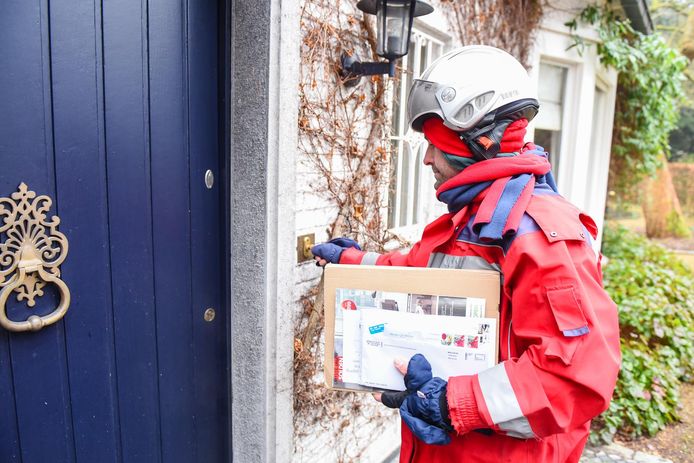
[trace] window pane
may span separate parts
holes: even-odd
[[[568,69],[565,67],[545,63],[541,63],[539,73],[538,94],[540,106],[540,110],[535,119],[535,124],[537,128],[552,130],[561,130],[562,124],[562,113],[564,105],[566,81]]]
[[[394,137],[400,135],[401,106],[401,101],[402,81],[404,77],[404,71],[396,72],[396,77],[393,81],[393,91],[392,112],[391,133]],[[408,57],[406,56],[402,58],[400,66],[404,66]]]
[[[408,55],[408,61],[406,71],[406,75],[404,76],[405,90],[406,92],[404,98],[406,98],[408,92],[411,87],[412,83],[415,66],[416,55],[415,50],[415,42],[411,40],[410,44],[410,48],[414,52],[410,55]],[[403,104],[403,114],[406,109]]]
[[[427,144],[421,143],[417,150],[417,155],[415,160],[414,171],[414,180],[415,190],[413,196],[413,223],[419,223],[421,219],[420,214],[419,206],[420,202],[419,199],[421,192],[421,187],[420,189],[421,181],[420,177],[421,175],[421,170],[423,166],[423,158],[425,149],[421,148]]]
[[[556,181],[558,182],[558,178],[560,155],[561,131],[557,131],[541,129],[536,129],[535,132],[534,143],[542,147],[548,152],[549,160],[552,165],[552,173]]]
[[[419,69],[417,75],[418,78],[423,73],[427,66],[429,62],[429,55],[428,50],[429,46],[429,42],[422,40],[420,47],[420,56]]]
[[[422,183],[427,183],[429,191],[428,179],[423,172],[422,162],[426,144],[421,144],[421,134],[412,134],[407,125],[406,104],[407,93],[413,82],[443,51],[443,44],[418,31],[413,31],[408,55],[401,61],[401,70],[398,74],[399,80],[393,82],[393,92],[391,128],[391,140],[393,144],[391,163],[391,176],[389,185],[388,226],[394,228],[417,224],[427,216],[423,206],[427,202],[421,197]]]
[[[589,164],[589,170],[588,185],[586,189],[586,205],[591,204],[594,200],[593,192],[596,188],[599,180],[602,176],[600,172],[606,167],[602,161],[608,156],[608,148],[604,142],[607,134],[605,126],[608,121],[607,118],[610,113],[607,107],[607,95],[606,91],[596,85],[595,90],[591,135],[589,159],[587,161]]]
[[[408,199],[410,199],[409,182],[410,171],[409,167],[410,165],[411,151],[408,143],[402,143],[402,159],[399,174],[400,191],[399,204],[400,208],[399,219],[399,226],[403,226],[407,225],[407,213]]]
[[[542,101],[552,102],[560,104],[562,103],[564,96],[564,90],[567,68],[551,64],[541,63],[540,66],[540,78],[538,92],[539,96]]]
[[[600,136],[600,129],[604,119],[602,116],[602,112],[605,108],[606,92],[599,87],[595,86],[595,92],[593,114],[591,141],[591,153],[597,153],[599,149],[598,143]]]
[[[432,46],[432,54],[431,59],[429,64],[433,63],[433,62],[441,56],[442,52],[442,45],[435,42]]]
[[[397,183],[399,175],[398,166],[398,148],[399,142],[394,140],[391,143],[390,171],[388,198],[389,196],[388,219],[388,227],[392,228],[397,226],[396,220],[397,190]]]
[[[537,117],[539,120],[536,122],[537,126],[547,130],[561,130],[561,123],[562,105],[556,103],[540,101],[540,110]],[[543,117],[539,117],[541,113]]]
[[[538,90],[540,109],[535,119],[535,143],[543,147],[549,154],[549,159],[552,165],[552,172],[556,182],[560,182],[558,174],[561,157],[560,153],[563,123],[562,118],[565,105],[566,84],[568,72],[568,68],[554,64],[540,63]]]

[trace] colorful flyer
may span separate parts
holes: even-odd
[[[486,301],[482,298],[472,298],[337,288],[335,294],[334,374],[333,382],[336,387],[355,389],[394,390],[404,390],[403,376],[392,365],[396,358],[408,359],[417,352],[425,355],[432,365],[434,375],[446,379],[450,376],[473,374],[493,366],[495,362],[497,319],[484,317]]]

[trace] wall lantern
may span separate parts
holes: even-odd
[[[352,86],[357,84],[361,76],[387,74],[393,78],[395,74],[395,60],[407,54],[410,40],[410,36],[414,17],[422,16],[433,12],[433,7],[421,0],[360,0],[356,7],[365,13],[376,15],[377,19],[377,54],[387,59],[387,62],[361,62],[354,56],[342,55],[341,62],[342,66],[341,75],[345,81],[345,85]]]

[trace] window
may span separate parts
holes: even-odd
[[[591,153],[599,153],[601,147],[600,145],[601,139],[604,135],[601,130],[605,122],[604,119],[604,115],[607,111],[607,92],[597,84],[595,90],[591,137]]]
[[[413,79],[418,78],[431,63],[443,53],[443,42],[413,29],[408,54],[401,61],[402,71],[394,82],[393,91],[391,138],[391,178],[389,186],[388,227],[395,228],[418,224],[428,219],[425,215],[425,202],[422,197],[423,193],[430,195],[433,188],[433,176],[423,173],[423,159],[427,146],[421,134],[414,133],[408,128],[406,101]]]
[[[597,77],[593,106],[593,115],[590,146],[590,150],[587,156],[587,180],[584,195],[583,209],[595,220],[599,230],[603,229],[604,214],[607,194],[608,175],[610,160],[611,141],[614,113],[614,98],[616,82],[616,76],[611,84]],[[601,236],[593,242],[594,249],[599,251],[601,243]]]
[[[538,96],[541,108],[535,120],[535,133],[534,140],[536,144],[542,146],[549,154],[549,159],[552,164],[552,172],[558,183],[559,166],[561,161],[561,146],[563,122],[563,114],[565,107],[568,68],[563,66],[540,62]]]

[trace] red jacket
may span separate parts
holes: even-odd
[[[457,431],[448,446],[432,446],[419,441],[403,424],[400,462],[515,462],[578,462],[589,433],[590,420],[607,408],[616,382],[620,361],[617,309],[602,287],[598,258],[592,250],[589,234],[596,238],[597,230],[593,220],[558,195],[548,191],[535,191],[514,236],[491,243],[483,243],[473,229],[472,222],[479,206],[478,199],[455,214],[447,214],[427,226],[420,241],[406,255],[396,252],[382,255],[350,248],[343,252],[339,263],[460,268],[486,268],[500,271],[502,279],[500,315],[500,364],[473,376],[450,377],[448,385],[448,401],[452,424]]]

